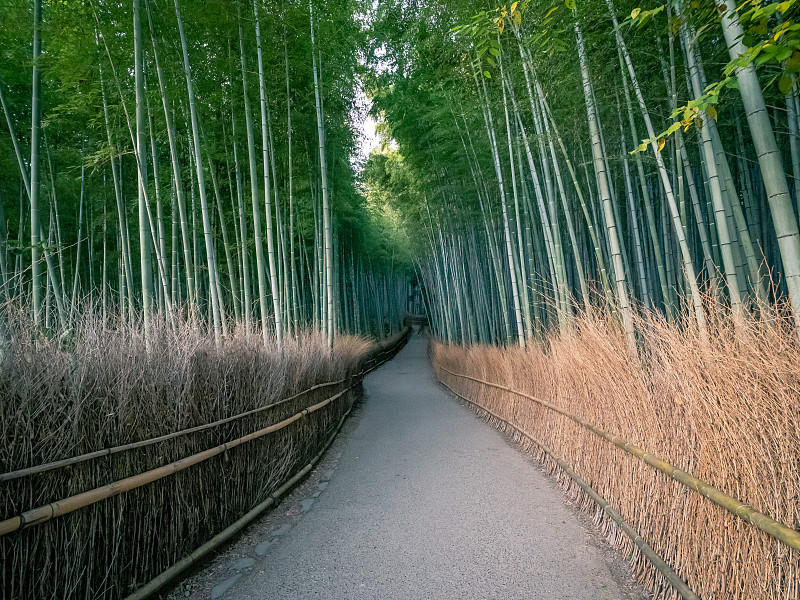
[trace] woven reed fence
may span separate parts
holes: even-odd
[[[551,340],[547,346],[524,351],[479,347],[465,348],[433,344],[433,359],[440,381],[474,405],[477,412],[524,443],[565,488],[579,507],[592,512],[603,533],[629,557],[634,574],[658,598],[679,598],[676,590],[597,504],[564,470],[569,470],[599,493],[701,599],[797,600],[800,596],[800,483],[793,475],[800,467],[800,400],[796,388],[800,366],[792,367],[793,356],[788,348],[760,349],[761,363],[748,369],[740,361],[733,364],[740,372],[737,382],[745,381],[739,410],[730,421],[722,417],[724,403],[713,396],[720,381],[732,378],[732,369],[720,371],[715,363],[688,339],[679,349],[667,339],[670,331],[654,331],[644,363],[629,360],[623,337],[595,323],[584,326],[572,339]],[[732,496],[742,505],[735,515],[736,501],[725,508],[702,494]],[[682,470],[674,473],[683,483],[657,469],[659,456]],[[773,379],[758,398],[759,377],[771,372]],[[690,473],[716,488],[719,494],[701,486],[692,486]],[[728,364],[727,349],[716,348],[717,360]],[[778,352],[789,362],[781,368],[771,361]],[[746,522],[747,518],[782,538],[784,542]],[[740,359],[746,359],[749,350],[739,344]],[[692,395],[703,383],[706,396]],[[646,458],[632,444],[651,452]],[[538,440],[550,453],[530,440]]]
[[[4,600],[33,598],[100,599],[125,597],[188,556],[203,543],[234,525],[255,506],[268,504],[286,481],[316,459],[360,394],[363,375],[390,358],[403,346],[408,331],[379,345],[344,341],[336,359],[309,360],[308,349],[286,349],[270,366],[279,380],[264,390],[258,359],[269,360],[257,346],[244,353],[231,348],[223,360],[210,349],[191,353],[188,381],[181,381],[182,399],[171,410],[190,413],[177,421],[183,426],[167,433],[157,427],[148,429],[161,435],[99,447],[86,438],[70,444],[71,454],[65,457],[39,447],[49,439],[15,430],[13,434],[34,450],[20,455],[58,457],[30,465],[3,461],[4,473],[0,475],[0,559],[2,563],[0,595]],[[86,395],[110,393],[73,374],[69,381]],[[80,410],[109,410],[108,404],[88,395]],[[132,425],[149,415],[127,414],[125,422]],[[167,404],[162,396],[155,396],[151,402]],[[74,423],[90,421],[71,415]],[[195,398],[197,390],[207,395],[205,399]],[[127,439],[119,434],[111,439],[118,442]],[[2,457],[15,454],[6,447]],[[36,421],[26,414],[26,425]],[[310,387],[298,391],[301,382]],[[262,398],[249,396],[264,391]]]

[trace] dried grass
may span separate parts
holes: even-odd
[[[332,357],[323,338],[310,334],[286,342],[282,348],[264,346],[259,336],[235,333],[218,349],[208,335],[184,321],[173,330],[162,326],[153,331],[149,354],[141,330],[119,325],[108,330],[90,310],[72,335],[70,348],[57,339],[31,339],[32,328],[22,311],[10,317],[12,341],[5,348],[0,373],[0,472],[7,472],[168,433],[223,418],[272,403],[318,383],[342,379],[359,372],[370,354],[383,347],[359,338],[340,337]],[[27,598],[101,599],[124,597],[243,515],[314,456],[360,391],[357,387],[344,398],[274,434],[236,448],[165,479],[50,521],[0,538],[0,599]],[[347,385],[319,389],[293,401],[208,430],[46,473],[0,483],[0,518],[6,519],[21,512],[168,463],[274,423],[324,399]]]
[[[639,322],[641,360],[631,359],[624,336],[606,316],[579,319],[571,337],[553,337],[527,350],[434,345],[433,353],[436,366],[501,384],[548,401],[663,458],[794,529],[800,529],[800,349],[790,320],[742,322],[736,332],[729,321],[717,321],[713,345],[704,345],[696,334],[650,315]],[[548,445],[623,515],[701,598],[735,600],[800,600],[800,554],[559,414],[516,396],[437,371],[441,379],[466,397],[475,400]],[[672,598],[676,595],[629,541],[542,453],[537,453],[581,505],[594,512],[599,525],[631,560],[636,575],[659,598]]]

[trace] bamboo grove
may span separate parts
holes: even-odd
[[[218,343],[237,328],[277,343],[308,328],[322,332],[332,347],[336,331],[385,335],[401,321],[407,284],[403,263],[385,243],[383,213],[367,208],[357,186],[355,161],[357,105],[355,82],[363,37],[356,2],[143,0],[111,4],[102,0],[34,1],[12,0],[0,7],[0,98],[3,114],[0,130],[0,290],[2,301],[26,305],[38,331],[69,333],[80,313],[89,310],[149,330],[156,320],[171,322],[179,312],[212,333]]]
[[[366,171],[376,187],[384,190],[415,228],[417,245],[430,250],[417,261],[436,335],[445,342],[528,344],[552,331],[569,332],[576,314],[610,306],[626,333],[632,353],[637,349],[636,315],[652,310],[710,340],[720,319],[735,324],[755,316],[767,324],[777,318],[800,319],[800,159],[797,82],[800,59],[796,3],[722,2],[653,3],[569,0],[565,3],[523,1],[488,9],[483,3],[447,2],[434,8],[419,3],[383,2],[377,12],[371,56],[377,68],[372,84],[375,110],[398,147],[374,155]]]

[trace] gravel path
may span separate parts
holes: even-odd
[[[380,599],[488,599],[597,600],[644,597],[627,578],[623,561],[601,542],[587,519],[568,506],[559,487],[499,433],[475,417],[437,384],[428,360],[426,340],[416,335],[395,359],[365,378],[366,401],[340,441],[340,449],[324,474],[316,477],[314,493],[295,503],[302,515],[275,531],[228,570],[228,578],[211,590],[210,597],[240,600],[281,598]],[[208,597],[210,587],[196,595]]]

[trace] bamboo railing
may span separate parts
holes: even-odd
[[[272,409],[285,404],[317,390],[342,384],[346,382],[346,378],[335,381],[320,383],[271,404],[253,409],[225,418],[212,422],[144,440],[99,450],[72,457],[0,474],[0,482],[8,481],[61,468],[82,462],[140,448],[186,435],[206,430]],[[376,357],[392,352],[394,348],[377,352]],[[363,376],[364,372],[353,376],[356,377]]]
[[[296,394],[269,405],[260,407],[209,423],[167,434],[139,441],[91,452],[76,456],[31,467],[0,474],[0,482],[8,481],[61,468],[90,460],[144,447],[193,433],[206,430],[275,408],[319,389],[344,383],[347,379],[342,379],[337,381],[318,384],[304,390]]]
[[[264,500],[239,519],[189,554],[181,559],[127,597],[125,600],[143,600],[154,594],[217,548],[226,542],[243,529],[276,503],[289,490],[303,478],[307,475],[328,449],[343,425],[352,408],[352,406],[343,416],[321,450],[310,462]]]
[[[609,433],[589,423],[578,416],[536,397],[496,383],[486,381],[464,374],[453,372],[441,366],[436,367],[453,376],[465,379],[515,395],[533,402],[564,416],[628,453],[673,479],[704,496],[716,504],[775,539],[780,541],[794,549],[800,551],[800,532],[777,521],[689,473],[678,468],[663,459],[620,437]]]
[[[440,380],[443,385],[454,394],[470,404],[480,413],[484,413],[505,427],[525,438],[545,452],[562,470],[571,479],[593,500],[598,507],[628,535],[637,547],[650,561],[684,600],[701,600],[672,568],[610,504],[593,488],[578,475],[572,469],[563,459],[559,457],[545,444],[506,419],[463,395],[455,390],[447,384]]]
[[[409,329],[405,329],[398,342],[387,349],[378,352],[365,362],[375,364],[350,377],[351,384],[339,392],[281,421],[214,447],[160,467],[129,477],[32,509],[0,522],[0,536],[6,535],[22,528],[40,524],[57,517],[65,515],[103,500],[121,494],[164,478],[246,443],[278,431],[332,403],[360,384],[364,376],[385,362],[381,357],[395,353],[407,339]],[[147,445],[196,431],[210,428],[287,402],[313,390],[347,381],[341,380],[317,385],[276,403],[211,423],[159,437],[83,455],[60,461],[5,474],[8,480],[57,468],[63,466]]]
[[[276,503],[289,490],[297,483],[305,477],[322,457],[330,446],[352,410],[352,405],[340,419],[336,427],[318,453],[300,470],[263,501],[239,519],[188,555],[184,557],[127,597],[125,600],[143,600],[153,595],[177,577],[234,536]],[[406,340],[408,336],[408,329],[406,329],[399,342],[388,349],[378,353],[372,360],[377,360],[380,356],[390,355],[360,373],[357,377],[361,378],[371,371],[376,369],[392,358]]]

